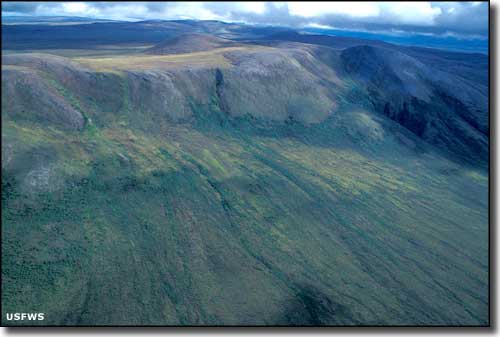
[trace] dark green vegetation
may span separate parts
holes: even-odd
[[[488,325],[488,153],[487,64],[478,56],[469,63],[464,55],[390,46],[352,46],[337,48],[333,45],[281,41],[275,36],[264,41],[209,48],[193,54],[139,53],[88,56],[90,51],[72,52],[70,58],[43,53],[11,53],[2,57],[2,320],[7,312],[45,312],[46,321],[28,324],[95,325],[173,324],[204,325],[408,325]]]

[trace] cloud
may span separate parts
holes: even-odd
[[[290,15],[295,16],[299,16],[309,18],[332,14],[343,15],[354,18],[361,17],[369,17],[378,16],[380,12],[380,7],[374,2],[290,2],[288,5]]]
[[[426,26],[435,24],[435,19],[442,14],[442,9],[437,6],[433,6],[431,2],[403,2],[399,3],[395,2],[396,3],[384,3],[382,6],[384,13],[383,17],[390,20],[395,23],[405,24],[422,25]]]
[[[400,31],[408,33],[469,35],[487,37],[488,29],[488,2],[421,2],[401,1],[403,2],[66,2],[2,2],[2,15],[82,16],[122,20],[165,19],[188,19],[234,21],[244,22],[252,24],[262,24],[304,27],[312,25],[334,27],[341,29],[388,31]]]

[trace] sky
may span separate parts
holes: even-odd
[[[44,16],[76,16],[120,20],[141,20],[160,19],[167,20],[178,19],[219,20],[229,22],[242,22],[250,24],[277,25],[298,28],[319,28],[401,35],[415,34],[445,37],[449,36],[460,39],[486,39],[488,35],[488,2],[312,2],[143,2],[3,2],[2,4],[2,16],[11,15]]]

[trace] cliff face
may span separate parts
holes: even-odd
[[[47,312],[45,324],[186,324],[190,325],[263,324],[486,324],[488,312],[488,189],[487,164],[488,126],[484,80],[468,71],[461,74],[414,56],[377,47],[356,47],[340,50],[300,42],[268,46],[232,46],[183,54],[64,58],[45,54],[13,54],[2,57],[2,227],[3,245],[3,309],[8,312]]]
[[[167,69],[150,69],[146,71],[134,70],[117,73],[101,73],[74,66],[66,59],[49,56],[42,62],[38,59],[44,56],[5,56],[3,62],[10,67],[7,80],[9,93],[6,98],[23,90],[22,86],[11,80],[17,76],[22,77],[24,66],[34,73],[46,76],[32,79],[39,87],[32,86],[31,95],[49,95],[48,90],[57,91],[58,86],[65,90],[82,104],[81,108],[98,123],[103,117],[102,113],[118,116],[134,110],[135,115],[146,114],[155,115],[159,123],[185,121],[193,117],[195,106],[205,108],[212,103],[226,106],[225,112],[230,117],[249,115],[258,119],[283,121],[291,118],[306,123],[319,122],[325,119],[335,110],[336,106],[331,89],[323,84],[324,80],[306,69],[289,53],[275,50],[267,51],[229,51],[225,55],[231,64],[220,64],[216,62],[199,66]],[[17,100],[5,103],[17,108]],[[36,105],[34,104],[31,114],[38,114]],[[58,67],[65,67],[66,71],[52,71]],[[99,112],[99,107],[107,107],[106,111]],[[71,100],[61,93],[61,99]],[[54,88],[49,88],[52,83]]]
[[[117,118],[128,119],[134,127],[145,129],[159,127],[174,122],[192,122],[200,111],[208,112],[211,106],[216,106],[229,118],[251,117],[264,121],[295,121],[305,124],[321,123],[334,114],[340,105],[358,105],[385,115],[431,144],[465,161],[484,164],[488,157],[487,84],[475,78],[424,63],[409,55],[383,47],[357,46],[338,51],[324,47],[296,44],[274,48],[258,48],[230,47],[199,54],[195,63],[183,56],[154,56],[135,59],[133,68],[126,62],[119,61],[113,71],[101,72],[99,60],[87,60],[86,67],[60,57],[44,55],[7,55],[2,59],[6,67],[5,83],[6,113],[17,114],[19,118],[37,118],[74,128],[82,128],[82,113],[101,126]],[[58,106],[57,112],[48,111],[53,104]],[[112,64],[114,59],[100,60]],[[31,111],[20,116],[19,111]]]

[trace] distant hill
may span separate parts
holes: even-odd
[[[324,35],[310,34],[301,33],[294,31],[283,31],[264,37],[265,40],[287,41],[304,43],[320,45],[331,47],[338,49],[342,49],[355,46],[364,45],[383,46],[390,45],[386,43],[381,41],[364,39]]]
[[[67,24],[71,23],[80,24],[84,23],[107,22],[118,22],[114,20],[82,17],[55,16],[2,16],[2,24]]]
[[[487,41],[432,37],[406,38],[397,38],[390,36],[356,32],[331,30],[305,29],[299,33],[295,30],[286,27],[274,26],[253,25],[212,20],[147,20],[135,22],[106,20],[93,18],[58,16],[2,16],[3,27],[2,36],[3,49],[31,49],[31,45],[46,48],[80,48],[92,46],[97,42],[105,44],[130,43],[158,43],[170,37],[192,33],[207,34],[237,41],[258,39],[262,43],[266,41],[286,41],[317,44],[345,48],[361,44],[370,45],[377,45],[395,43],[402,45],[438,48],[457,51],[478,52],[487,53]],[[66,31],[54,30],[60,25],[72,27]],[[100,35],[98,40],[95,39],[96,33]]]
[[[190,33],[192,34],[185,34],[172,38],[160,43],[149,49],[145,52],[152,54],[179,54],[193,52],[205,51],[220,48],[239,45],[236,42],[226,39],[204,34]]]
[[[306,28],[302,31],[312,34],[321,35],[327,35],[339,37],[377,41],[382,41],[399,45],[411,46],[415,46],[444,49],[453,51],[470,53],[479,52],[483,54],[488,54],[488,39],[464,39],[460,37],[428,34],[393,34],[381,32],[355,31],[332,29]]]

